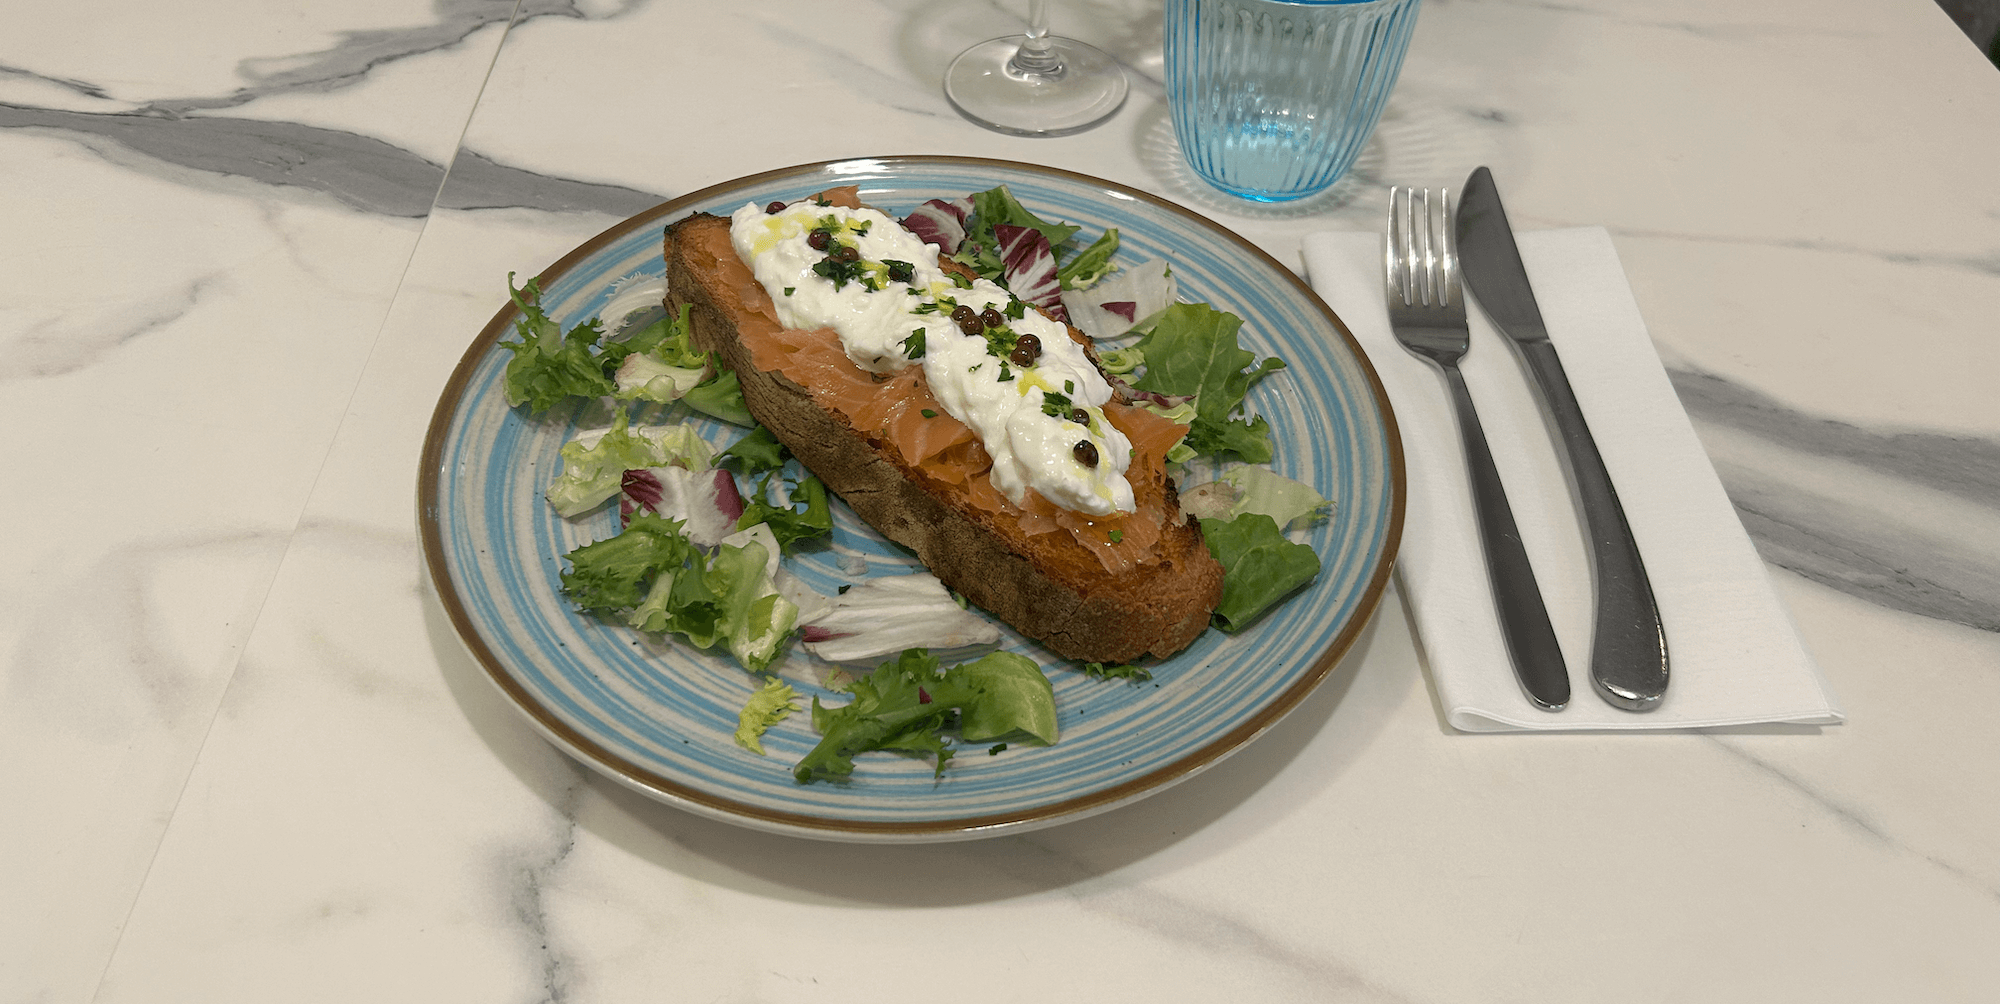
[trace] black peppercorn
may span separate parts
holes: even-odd
[[[807,238],[808,246],[815,250],[824,251],[832,241],[830,236],[826,231],[815,230]]]
[[[989,306],[979,314],[983,325],[988,328],[998,328],[1003,326],[1005,322],[1004,316],[997,310]]]
[[[842,245],[836,251],[832,252],[832,256],[840,261],[851,262],[859,260],[860,256],[858,249],[847,245]]]
[[[1093,468],[1097,465],[1099,458],[1097,449],[1091,441],[1085,440],[1077,442],[1072,452],[1077,461],[1086,467]]]
[[[964,334],[971,336],[977,336],[983,333],[983,327],[977,312],[968,305],[960,304],[952,311],[951,318]]]
[[[774,215],[780,212],[785,208],[786,204],[781,201],[773,201],[766,206],[765,211],[767,214]]]

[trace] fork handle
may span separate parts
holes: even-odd
[[[1661,701],[1668,683],[1668,648],[1660,615],[1644,564],[1614,487],[1553,344],[1545,339],[1515,343],[1537,383],[1566,448],[1568,466],[1589,533],[1596,594],[1591,672],[1594,685],[1605,702],[1630,711],[1649,711]]]
[[[1516,675],[1529,700],[1546,711],[1561,711],[1572,696],[1567,669],[1501,481],[1463,376],[1454,364],[1441,367],[1450,390],[1464,446],[1485,559],[1500,625]]]

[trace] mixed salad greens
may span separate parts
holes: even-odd
[[[864,579],[829,598],[787,571],[782,559],[801,548],[824,547],[834,525],[827,490],[746,410],[735,375],[693,345],[686,310],[625,331],[629,321],[658,313],[664,282],[622,281],[600,314],[566,331],[544,314],[534,279],[517,288],[509,276],[509,292],[520,314],[503,383],[508,402],[536,416],[572,399],[613,403],[610,426],[579,435],[560,449],[564,467],[545,492],[549,504],[567,520],[598,514],[616,499],[621,531],[570,551],[561,589],[578,609],[651,635],[673,635],[702,650],[722,648],[759,681],[740,713],[734,741],[759,756],[766,731],[799,710],[800,694],[777,670],[794,638],[825,662],[875,668],[844,683],[849,703],[831,708],[812,698],[810,720],[821,740],[792,770],[799,783],[850,776],[857,754],[881,750],[931,757],[940,776],[956,745],[1018,738],[1051,745],[1058,737],[1054,690],[1042,668],[1022,654],[996,649],[946,668],[937,653],[993,649],[1001,633],[928,573]],[[1008,287],[1013,294],[1094,337],[1104,366],[1135,402],[1190,427],[1168,459],[1183,464],[1200,455],[1227,466],[1213,482],[1184,489],[1182,500],[1224,570],[1224,594],[1213,625],[1236,632],[1319,574],[1319,556],[1286,533],[1327,517],[1331,505],[1312,488],[1269,470],[1273,449],[1268,422],[1245,411],[1250,389],[1286,364],[1239,346],[1240,319],[1204,304],[1179,302],[1170,266],[1157,260],[1121,269],[1115,228],[1079,247],[1077,226],[1040,220],[1002,186],[961,199],[928,201],[902,222],[943,254]],[[635,402],[683,408],[747,430],[720,453],[687,422],[632,425]],[[1146,680],[1148,668],[1091,664],[1075,667],[1094,679]]]

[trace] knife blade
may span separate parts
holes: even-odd
[[[1659,705],[1670,679],[1666,637],[1648,576],[1619,499],[1562,364],[1549,337],[1490,170],[1482,165],[1471,174],[1462,190],[1456,228],[1462,277],[1482,308],[1518,351],[1558,432],[1570,479],[1586,521],[1592,562],[1595,606],[1590,667],[1594,688],[1609,705],[1641,713]]]

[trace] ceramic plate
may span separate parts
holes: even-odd
[[[1032,212],[1081,226],[1084,241],[1113,226],[1121,233],[1120,263],[1170,259],[1182,295],[1243,316],[1243,347],[1290,363],[1254,389],[1249,404],[1271,422],[1280,453],[1272,466],[1336,501],[1332,519],[1300,534],[1323,559],[1318,580],[1237,636],[1212,630],[1141,683],[1093,680],[1010,633],[1004,643],[1041,661],[1056,688],[1062,737],[1056,746],[961,747],[940,779],[928,762],[888,753],[862,755],[851,781],[797,784],[789,769],[817,741],[806,714],[793,715],[766,734],[762,758],[732,742],[737,713],[756,683],[729,658],[642,637],[628,628],[577,613],[559,592],[565,552],[616,532],[615,506],[569,522],[541,499],[560,466],[558,447],[600,415],[561,406],[536,418],[505,404],[501,383],[516,311],[504,306],[473,342],[443,393],[428,433],[419,489],[422,537],[433,582],[463,641],[501,689],[551,742],[636,791],[691,811],[759,829],[818,838],[886,842],[966,839],[1026,830],[1102,812],[1188,778],[1266,731],[1317,685],[1354,639],[1382,596],[1401,531],[1404,481],[1400,444],[1386,398],[1362,351],[1334,314],[1291,272],[1246,241],[1200,216],[1140,191],[1093,178],[1010,162],[938,157],[890,157],[806,165],[727,182],[672,201],[617,225],[552,265],[541,277],[544,310],[566,329],[594,315],[628,276],[659,277],[662,226],[692,211],[727,214],[746,203],[794,199],[837,185],[858,184],[863,200],[899,216],[933,197],[959,197],[1004,183]],[[828,594],[855,576],[911,572],[916,562],[837,504],[834,547],[787,560],[795,571]],[[846,696],[816,686],[829,669],[796,646],[780,668],[805,695],[845,704]],[[721,448],[745,430],[702,419],[704,436]]]

